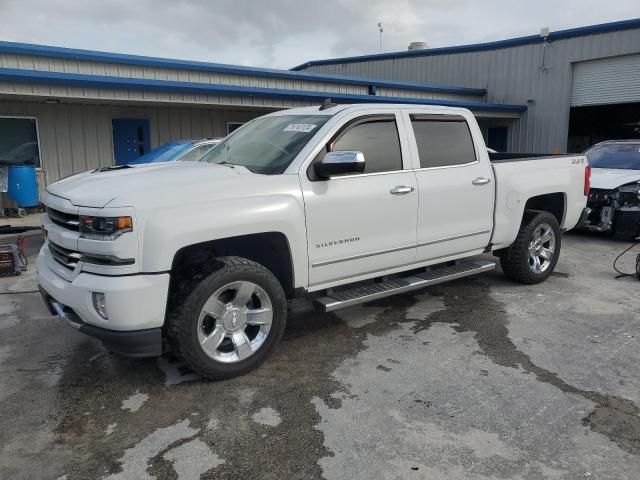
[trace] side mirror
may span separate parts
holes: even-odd
[[[365,168],[365,159],[363,153],[358,151],[338,151],[327,153],[321,161],[315,164],[315,169],[318,176],[322,178],[329,178],[332,176],[350,173],[363,173]]]

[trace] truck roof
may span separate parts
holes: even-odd
[[[404,108],[434,110],[458,111],[462,112],[468,110],[464,108],[435,105],[426,105],[406,104],[400,103],[396,104],[366,103],[360,103],[356,104],[341,104],[322,109],[320,105],[316,106],[293,108],[270,113],[269,116],[292,115],[323,115],[332,116],[341,111],[348,110],[364,110],[372,108],[380,108],[382,107],[392,109]]]

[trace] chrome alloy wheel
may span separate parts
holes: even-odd
[[[530,239],[528,247],[529,265],[533,272],[539,274],[545,272],[551,264],[554,255],[556,244],[555,232],[549,224],[541,223],[534,231]]]
[[[265,290],[258,285],[248,281],[236,281],[223,286],[214,292],[205,303],[198,318],[198,339],[202,349],[208,356],[217,361],[225,363],[233,363],[241,361],[256,353],[266,340],[272,325],[273,315],[272,302]]]

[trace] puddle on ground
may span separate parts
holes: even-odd
[[[449,324],[456,332],[472,332],[483,354],[498,365],[525,370],[541,381],[594,402],[597,408],[583,420],[593,431],[602,433],[628,453],[639,454],[640,423],[637,407],[628,400],[580,389],[566,383],[555,374],[537,366],[509,340],[507,315],[502,304],[491,298],[489,286],[478,280],[467,280],[429,289],[435,303],[427,308],[420,305],[421,294],[391,297],[335,315],[300,309],[293,312],[283,339],[275,353],[261,368],[245,376],[222,382],[211,382],[200,379],[171,360],[132,361],[110,356],[111,362],[87,362],[100,348],[88,341],[73,353],[59,386],[60,413],[57,434],[74,453],[68,464],[74,470],[71,478],[101,478],[110,473],[116,479],[132,469],[143,478],[157,471],[159,478],[176,478],[177,471],[188,472],[189,465],[179,463],[171,449],[190,444],[197,450],[209,449],[216,464],[211,463],[209,474],[221,478],[246,478],[279,479],[284,471],[304,479],[321,478],[323,473],[317,461],[333,454],[325,445],[323,432],[317,428],[322,419],[313,402],[321,401],[329,408],[340,408],[343,396],[349,397],[348,386],[343,385],[331,374],[347,360],[354,359],[364,349],[367,335],[384,335],[401,324],[410,323],[414,332],[428,329],[436,323]],[[131,396],[132,386],[150,397],[134,416],[121,410],[122,399]],[[147,438],[155,432],[175,428],[183,431],[166,446],[149,450]],[[133,452],[146,450],[135,465]],[[79,417],[77,411],[91,413]],[[119,424],[117,429],[108,428],[115,423]]]
[[[489,286],[475,279],[468,282],[467,288],[456,290],[442,286],[431,289],[429,293],[442,296],[447,310],[434,312],[421,321],[415,322],[414,332],[425,330],[435,323],[449,323],[456,332],[472,332],[483,353],[498,365],[514,368],[522,368],[527,372],[535,375],[539,381],[550,384],[564,392],[578,395],[595,403],[597,408],[582,421],[594,431],[605,435],[623,450],[633,454],[640,454],[640,410],[632,401],[618,397],[581,389],[567,383],[556,374],[535,365],[527,355],[518,349],[508,336],[508,321],[506,312],[500,303],[491,298]]]

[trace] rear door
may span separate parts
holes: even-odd
[[[480,151],[485,148],[479,129],[473,118],[466,118],[460,113],[452,114],[428,114],[408,110],[403,112],[405,124],[410,126],[408,133],[419,192],[417,236],[417,261],[441,259],[460,254],[471,254],[486,247],[489,242],[493,223],[494,187],[493,171],[486,155],[481,155]]]
[[[300,170],[300,175],[304,198],[307,225],[310,289],[329,283],[343,283],[349,279],[374,276],[376,272],[413,263],[415,259],[418,198],[416,179],[411,167],[405,132],[401,128],[401,118],[394,110],[372,109],[371,114],[354,114],[344,120],[313,160],[318,162],[329,151],[361,151],[364,155],[366,164],[364,173],[321,179],[314,177],[313,164]]]

